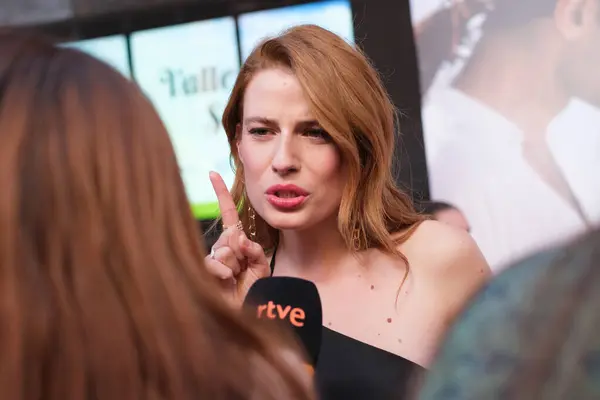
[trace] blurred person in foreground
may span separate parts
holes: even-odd
[[[214,291],[213,279],[205,271],[200,236],[190,210],[169,136],[154,109],[137,86],[103,63],[76,50],[57,47],[31,34],[2,31],[0,35],[0,329],[0,398],[15,400],[89,400],[313,399],[297,356],[282,350],[291,345],[264,331],[229,308]]]
[[[597,172],[600,168],[600,26],[600,0],[466,0],[453,2],[415,27],[424,88],[423,126],[431,193],[432,197],[455,204],[467,216],[474,237],[493,269],[497,272],[512,262],[532,253],[572,239],[600,225],[600,183]]]
[[[417,398],[421,400],[508,399],[579,399],[600,399],[600,313],[598,309],[600,302],[600,230],[565,247],[546,251],[520,262],[498,276],[479,294],[459,317],[447,337]]]
[[[431,217],[436,220],[466,231],[469,232],[470,230],[469,224],[464,215],[458,208],[448,203],[439,201],[428,201],[423,204],[423,213],[433,216]]]
[[[409,196],[398,188],[392,175],[396,121],[395,109],[375,69],[361,51],[330,31],[314,25],[299,25],[265,40],[256,47],[242,66],[223,116],[223,122],[235,164],[236,178],[230,193],[218,174],[211,175],[225,227],[205,263],[212,273],[222,279],[225,297],[240,301],[257,279],[272,276],[296,277],[311,281],[317,286],[323,305],[322,345],[315,376],[324,399],[393,399],[411,377],[427,368],[448,323],[463,306],[465,300],[489,278],[490,270],[473,239],[467,233],[427,219],[416,211]]]

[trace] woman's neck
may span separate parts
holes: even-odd
[[[336,271],[335,267],[340,265],[342,260],[350,256],[351,254],[337,228],[336,220],[331,223],[321,223],[313,227],[303,230],[292,230],[280,231],[279,243],[277,250],[277,262],[278,268],[283,267],[286,273],[298,275],[323,278]]]

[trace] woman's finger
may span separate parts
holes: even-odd
[[[209,256],[205,258],[205,263],[207,271],[212,275],[216,277],[221,280],[230,280],[234,279],[234,274],[232,269]]]
[[[230,248],[235,256],[239,261],[243,261],[246,259],[246,255],[240,246],[244,239],[248,240],[244,232],[234,228],[229,228],[234,231],[228,237],[228,242],[226,247]]]
[[[222,247],[226,247],[229,246],[230,241],[231,237],[235,236],[237,239],[237,235],[238,237],[240,231],[234,227],[230,227],[232,228],[225,229],[221,234],[215,243],[213,244],[212,249],[216,251],[218,249]]]
[[[233,276],[237,276],[241,271],[241,267],[240,262],[234,253],[234,251],[229,247],[222,247],[215,250],[212,258],[217,261],[231,269],[233,272]]]
[[[238,244],[240,251],[246,259],[250,262],[254,264],[269,265],[265,255],[264,250],[259,244],[250,240],[244,235],[238,238]]]
[[[222,220],[224,226],[235,226],[239,221],[238,211],[234,201],[221,176],[215,172],[210,172],[209,177],[218,201],[220,211]]]

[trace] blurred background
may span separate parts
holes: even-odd
[[[0,24],[29,26],[55,36],[67,46],[77,47],[111,64],[129,78],[137,82],[157,108],[172,137],[193,211],[204,231],[218,215],[218,207],[208,176],[210,170],[218,171],[229,185],[234,181],[226,138],[220,119],[239,67],[251,49],[261,39],[299,23],[315,23],[339,34],[351,42],[358,42],[382,73],[394,102],[403,113],[402,146],[398,146],[397,180],[417,197],[425,198],[428,190],[420,124],[420,102],[417,67],[408,2],[373,0],[354,1],[340,0],[312,2],[299,1],[235,0],[7,0],[3,0],[0,10]],[[207,246],[211,245],[220,232],[207,232]]]
[[[497,110],[485,93],[529,93],[533,103],[517,103],[521,111],[536,113],[545,93],[522,85],[531,82],[543,64],[565,72],[564,61],[537,54],[535,60],[521,58],[527,51],[512,45],[503,32],[522,32],[521,41],[535,32],[541,42],[529,45],[547,48],[544,44],[557,42],[551,26],[556,0],[499,1],[387,0],[334,0],[328,1],[274,0],[1,0],[0,23],[5,26],[28,26],[56,36],[65,46],[77,47],[109,63],[139,85],[157,108],[173,140],[192,210],[205,233],[219,213],[207,173],[218,170],[229,186],[234,180],[227,143],[220,119],[238,69],[252,47],[263,38],[300,23],[314,23],[324,27],[361,46],[383,76],[384,82],[400,114],[399,139],[396,146],[395,176],[399,185],[411,194],[417,205],[430,200],[442,200],[462,215],[460,224],[470,230],[496,272],[513,260],[588,231],[600,223],[600,116],[596,104],[575,89],[565,94],[564,107],[557,107],[537,146],[505,148],[505,131],[523,131],[522,127],[509,116],[511,110]],[[470,59],[479,46],[497,58],[477,57],[481,80],[462,91],[456,81],[469,73]],[[588,71],[576,70],[591,87],[600,77],[594,56],[583,51],[569,54],[574,63],[589,65]],[[513,74],[521,79],[507,79],[501,71],[516,64],[523,67]],[[206,243],[209,248],[220,232],[216,230],[206,233]],[[456,115],[485,116],[490,118],[471,118],[466,125]],[[600,32],[597,37],[588,47],[598,49]],[[534,75],[525,75],[527,60]],[[497,130],[493,139],[485,135]],[[559,47],[547,54],[559,54]],[[484,70],[487,64],[497,69]]]

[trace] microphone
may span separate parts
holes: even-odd
[[[257,318],[279,321],[293,330],[307,352],[313,371],[317,363],[321,345],[322,327],[322,306],[318,291],[314,283],[303,279],[290,277],[270,277],[257,280],[250,289],[244,301],[244,306],[249,307],[254,310]]]

